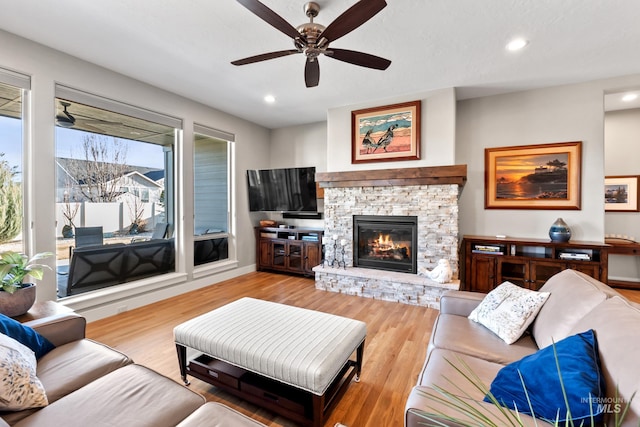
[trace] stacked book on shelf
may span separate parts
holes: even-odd
[[[504,255],[504,246],[500,245],[492,245],[488,244],[484,245],[480,244],[474,244],[472,251],[474,253],[490,254],[499,255]]]
[[[562,252],[558,255],[560,259],[569,260],[579,260],[590,261],[592,257],[588,254],[584,253],[582,253]]]

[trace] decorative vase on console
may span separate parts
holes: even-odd
[[[562,218],[558,218],[552,225],[549,230],[549,236],[552,241],[557,242],[566,242],[570,240],[571,236],[571,231],[569,227]]]

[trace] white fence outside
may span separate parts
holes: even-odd
[[[132,216],[128,207],[124,202],[100,203],[94,203],[85,202],[81,203],[70,203],[71,207],[78,205],[78,209],[73,221],[74,226],[80,227],[89,226],[102,226],[104,233],[126,233],[133,221]],[[146,223],[146,229],[151,231],[158,222],[165,222],[165,217],[163,207],[157,203],[142,203],[143,211],[142,218]],[[63,225],[69,223],[63,214],[66,207],[66,203],[56,203],[56,236],[61,238]]]

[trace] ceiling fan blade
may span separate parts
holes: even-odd
[[[307,88],[318,86],[320,74],[319,63],[317,58],[312,59],[307,57],[305,68],[305,83]]]
[[[249,64],[266,60],[268,60],[299,53],[299,51],[292,49],[293,50],[288,50],[272,52],[258,55],[249,57],[243,59],[235,60],[230,63],[237,66]]]
[[[300,33],[290,24],[280,16],[259,1],[257,0],[238,0],[239,3],[256,15],[283,33],[294,39],[301,37]]]
[[[387,5],[385,0],[360,0],[338,17],[330,24],[326,28],[319,36],[318,40],[324,38],[331,42],[345,35],[363,24],[370,19],[380,11]]]
[[[391,61],[374,55],[356,51],[331,48],[325,52],[325,55],[334,59],[360,66],[370,68],[381,70],[386,70],[391,63]]]

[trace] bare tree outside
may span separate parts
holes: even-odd
[[[146,221],[144,221],[142,217],[144,212],[144,205],[139,197],[135,196],[126,200],[126,203],[129,210],[130,218],[132,218],[132,222],[129,231],[130,234],[135,234],[146,231]]]
[[[21,184],[14,182],[13,178],[17,173],[17,167],[9,165],[7,161],[3,159],[5,153],[0,153],[0,243],[8,242],[15,238],[20,234],[22,225],[22,193]]]
[[[114,137],[108,137],[94,134],[84,135],[82,146],[84,157],[83,161],[71,159],[69,166],[69,173],[77,179],[79,192],[89,201],[94,203],[101,202],[115,202],[121,193],[121,181],[129,166],[126,161],[128,146],[126,142]]]

